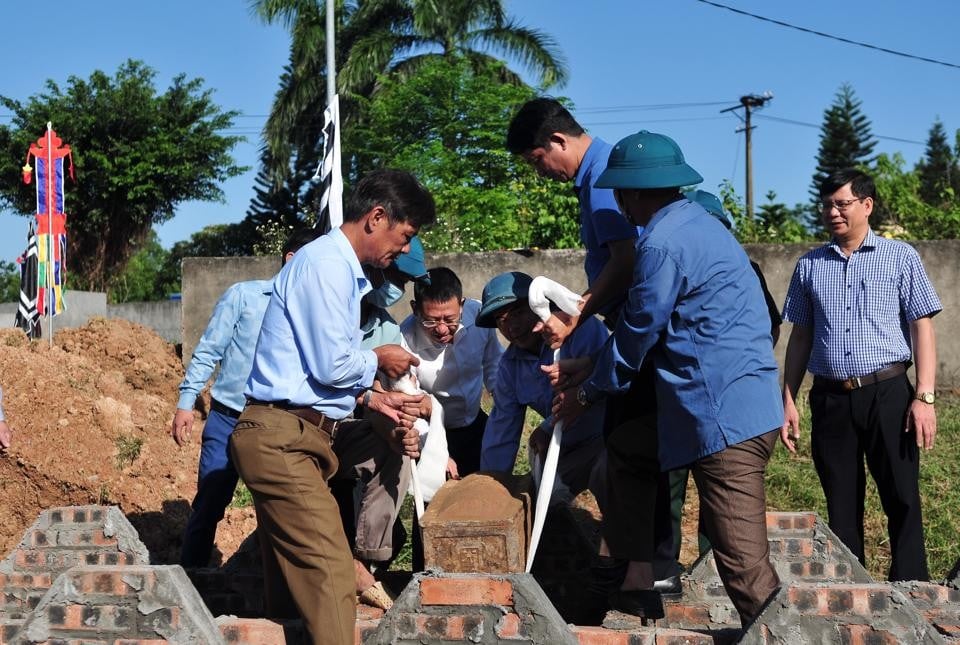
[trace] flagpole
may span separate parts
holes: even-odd
[[[47,153],[46,166],[48,229],[48,267],[45,277],[47,292],[45,302],[48,312],[49,319],[48,323],[49,345],[52,349],[53,343],[53,326],[54,322],[53,309],[51,302],[51,297],[55,300],[56,296],[54,288],[54,281],[53,274],[55,270],[53,223],[53,210],[55,201],[54,194],[56,180],[53,161],[52,122],[47,122]]]
[[[331,104],[336,93],[335,74],[335,0],[327,0],[326,5],[326,73],[327,105]]]

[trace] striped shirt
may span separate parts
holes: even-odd
[[[807,369],[814,375],[836,380],[866,375],[898,362],[911,360],[909,324],[915,320],[938,313],[943,308],[915,250],[906,243],[879,237],[870,230],[861,246],[847,258],[835,242],[815,249],[801,257],[794,272],[785,302],[783,316],[793,324],[812,328],[814,339]]]

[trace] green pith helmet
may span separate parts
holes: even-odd
[[[714,194],[698,189],[684,193],[685,198],[700,205],[709,213],[722,222],[727,229],[731,229],[732,225],[723,207],[721,200]]]
[[[496,328],[496,322],[494,315],[502,308],[519,300],[527,300],[532,277],[525,273],[514,271],[499,274],[490,280],[485,286],[482,293],[482,302],[481,309],[475,321],[476,327]]]
[[[694,185],[703,181],[702,176],[686,163],[682,152],[676,142],[664,135],[649,132],[644,130],[620,140],[611,151],[606,170],[600,176],[594,185],[599,188],[630,189],[655,189],[680,187]]]

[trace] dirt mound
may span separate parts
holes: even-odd
[[[11,550],[42,508],[61,505],[92,503],[117,504],[128,515],[157,563],[177,562],[182,532],[195,491],[200,432],[203,422],[198,413],[192,446],[179,450],[168,433],[184,371],[173,347],[149,328],[123,320],[94,319],[82,328],[56,331],[52,348],[46,339],[30,342],[17,330],[0,330],[0,360],[5,412],[15,435],[11,453],[0,460],[0,559]],[[231,511],[218,536],[218,549],[229,556],[250,529],[251,510]]]

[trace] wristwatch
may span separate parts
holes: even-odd
[[[361,405],[366,408],[369,408],[373,390],[372,389],[368,389],[363,393]]]
[[[915,399],[931,405],[935,403],[936,398],[934,392],[916,392]]]
[[[582,386],[578,387],[576,395],[577,401],[582,407],[588,407],[590,404],[586,390]]]

